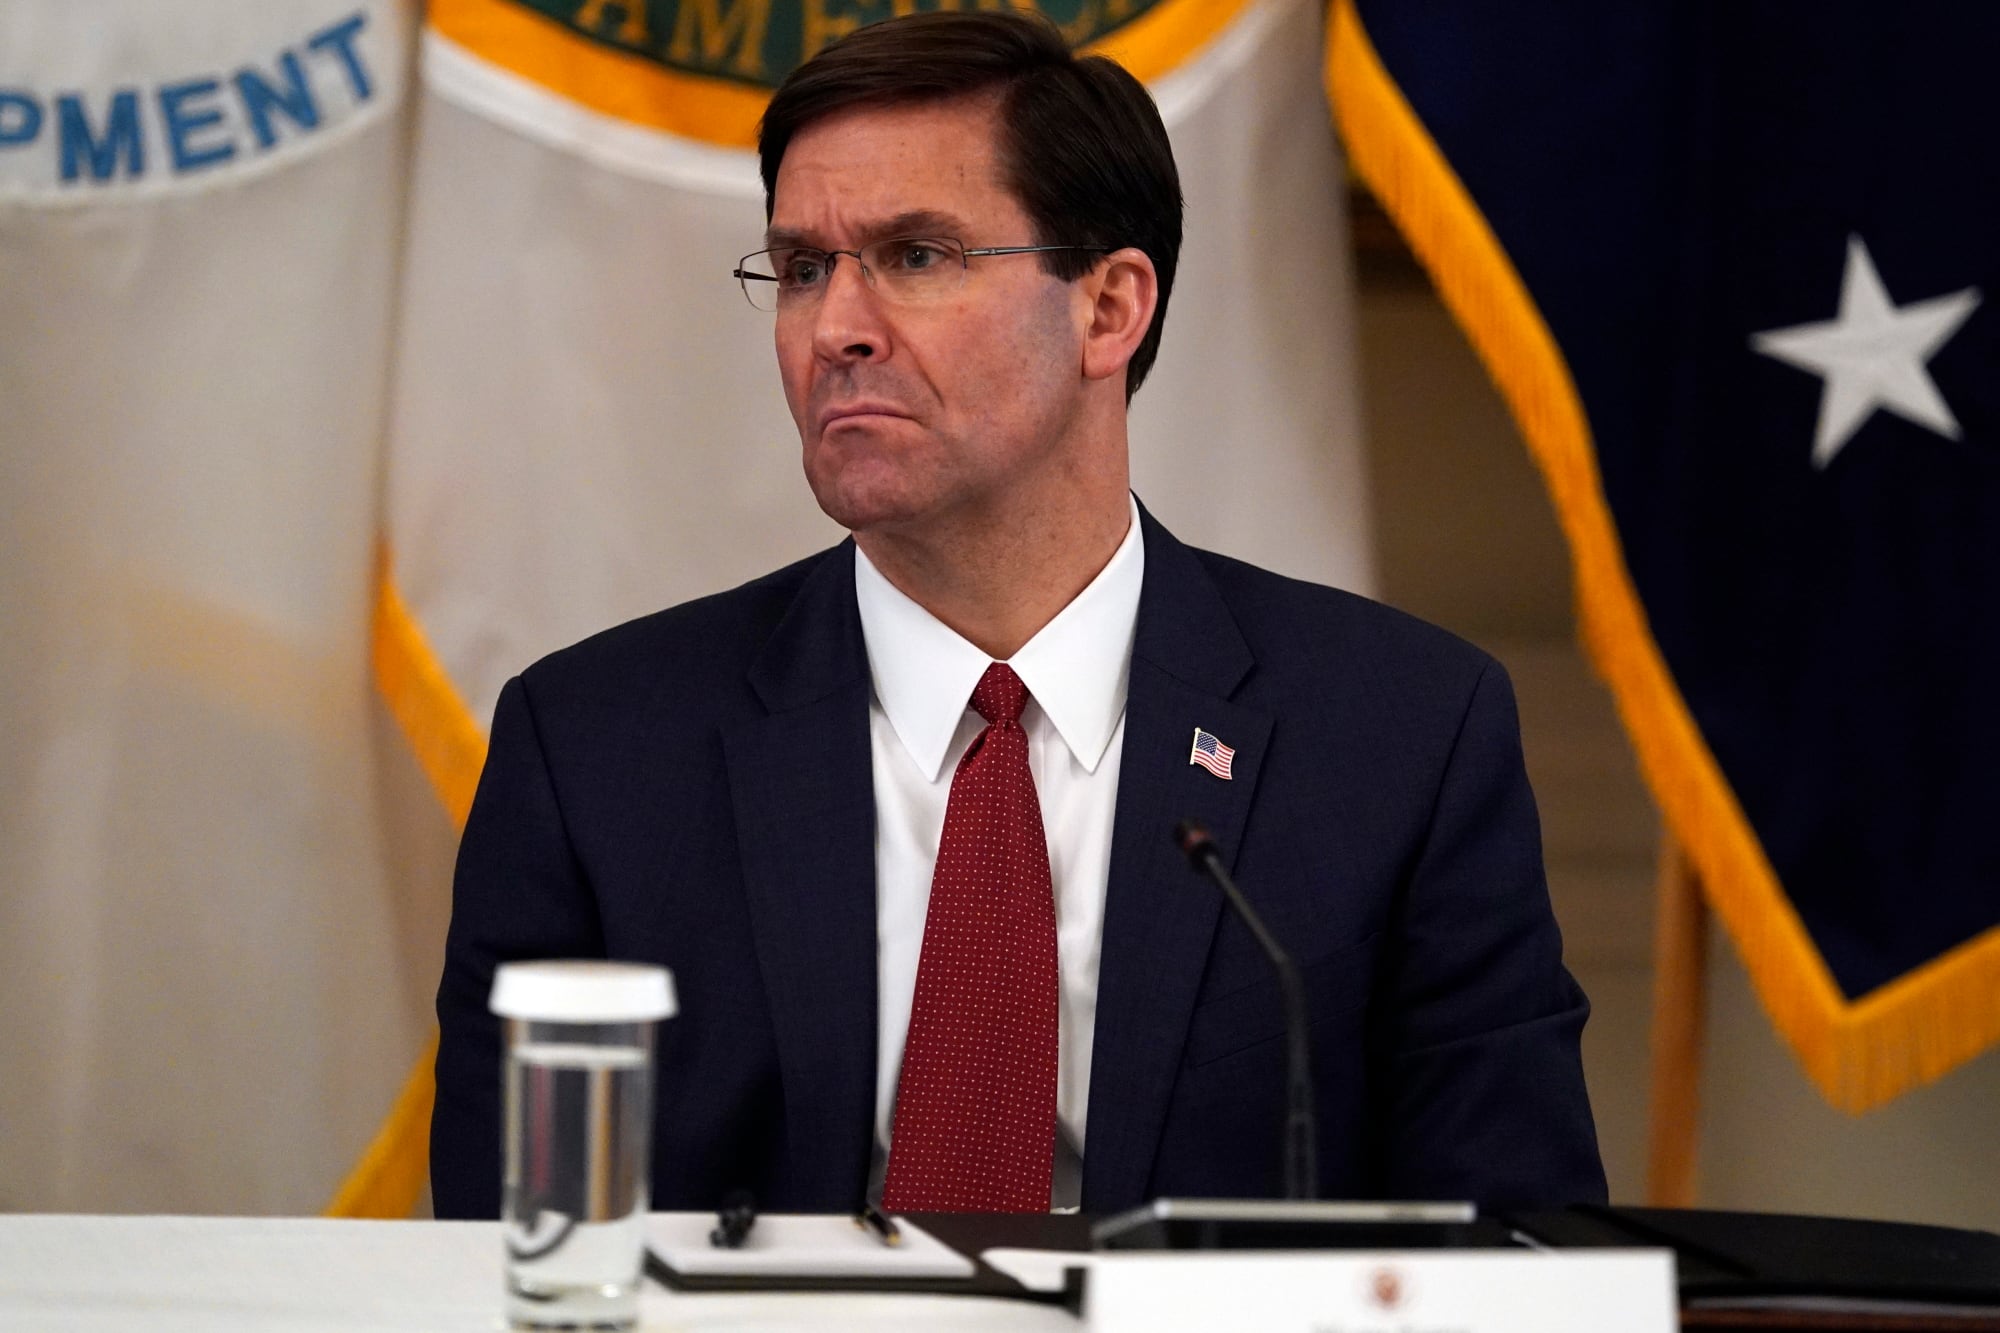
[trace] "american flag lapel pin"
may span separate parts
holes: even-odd
[[[1189,763],[1202,767],[1223,780],[1231,780],[1234,748],[1221,743],[1217,737],[1198,726],[1195,730]]]

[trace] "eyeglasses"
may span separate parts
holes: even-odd
[[[803,307],[821,299],[840,256],[854,256],[869,287],[885,299],[898,303],[921,303],[949,296],[963,287],[969,258],[1068,251],[1108,253],[1111,247],[1082,245],[1035,245],[968,249],[950,238],[900,237],[874,241],[855,250],[827,250],[795,246],[778,247],[745,255],[733,271],[752,307],[770,312]]]

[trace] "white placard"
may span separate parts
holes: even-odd
[[[1675,1333],[1676,1313],[1673,1258],[1667,1250],[1602,1250],[1569,1254],[1494,1252],[1157,1253],[1095,1256],[1086,1294],[1086,1314],[1093,1333],[1200,1333],[1222,1328],[1291,1333],[1604,1333]]]

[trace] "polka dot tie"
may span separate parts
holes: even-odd
[[[953,775],[937,860],[897,1096],[882,1205],[890,1211],[1046,1211],[1049,1207],[1056,1119],[1058,1023],[1058,955],[1053,895],[1046,840],[1020,716],[1027,698],[1026,687],[1010,667],[996,662],[982,675],[970,703],[989,725],[972,743]]]

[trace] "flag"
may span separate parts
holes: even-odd
[[[425,1034],[435,960],[410,957],[380,809],[366,626],[375,584],[379,456],[403,166],[404,72],[414,12],[388,0],[12,1],[0,11],[0,1013],[0,1210],[301,1212],[319,1209],[374,1129]]]
[[[1687,850],[1771,1017],[1829,1102],[1858,1112],[1939,1075],[2000,1040],[2000,692],[2000,229],[2000,100],[1989,66],[2000,41],[2000,10],[1931,2],[1888,9],[1854,3],[1431,6],[1340,0],[1328,55],[1329,90],[1357,167],[1396,217],[1486,360],[1546,477],[1575,561],[1583,634],[1611,688],[1672,836]]]
[[[375,624],[376,679],[446,808],[462,821],[484,760],[486,724],[503,682],[541,655],[612,624],[752,578],[844,535],[817,511],[799,472],[797,435],[778,386],[769,318],[747,305],[729,272],[765,227],[754,129],[771,90],[793,68],[839,34],[913,5],[784,0],[432,0],[421,42],[419,108],[389,445],[386,562]],[[1043,0],[1072,42],[1117,58],[1152,87],[1174,141],[1188,204],[1188,236],[1158,363],[1133,406],[1134,489],[1183,537],[1299,575],[1368,592],[1373,580],[1353,376],[1345,181],[1318,75],[1323,13],[1313,0]],[[426,1069],[417,1070],[408,1106],[421,1108]]]
[[[1212,734],[1198,727],[1194,734],[1190,757],[1190,764],[1201,766],[1220,778],[1230,780],[1232,775],[1234,748],[1223,744]]]

